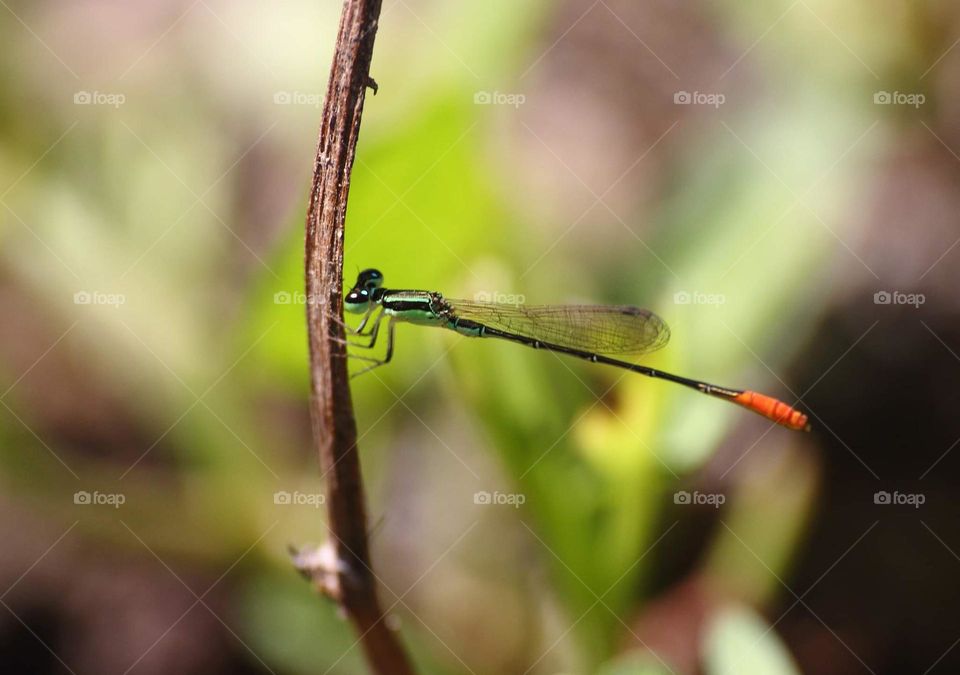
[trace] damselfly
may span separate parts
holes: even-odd
[[[556,305],[529,306],[447,299],[437,292],[417,290],[390,290],[383,287],[383,275],[375,268],[361,271],[354,286],[345,296],[344,307],[348,312],[364,315],[358,327],[349,331],[354,335],[369,338],[366,342],[349,343],[365,348],[374,348],[382,321],[387,317],[387,338],[386,353],[383,359],[359,357],[373,363],[358,374],[389,362],[393,356],[394,326],[397,321],[447,328],[468,337],[494,337],[513,341],[530,347],[552,351],[674,382],[708,395],[733,402],[790,429],[809,430],[807,415],[772,397],[750,391],[717,386],[615,358],[611,355],[634,357],[660,349],[669,340],[669,330],[664,321],[650,311],[630,306]]]

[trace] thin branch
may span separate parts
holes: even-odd
[[[312,401],[311,410],[313,433],[327,485],[330,539],[309,571],[322,590],[335,599],[358,631],[360,642],[373,672],[384,675],[406,675],[414,672],[396,634],[388,626],[377,597],[376,580],[371,567],[366,526],[365,499],[357,447],[357,433],[348,381],[343,327],[331,317],[342,317],[342,276],[344,225],[350,180],[367,86],[375,86],[368,73],[381,5],[380,0],[345,0],[322,116],[316,160],[306,222],[306,279]]]

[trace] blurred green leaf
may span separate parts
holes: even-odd
[[[763,619],[746,607],[732,607],[718,612],[708,627],[704,645],[704,662],[707,675],[801,675],[799,671],[775,632]]]

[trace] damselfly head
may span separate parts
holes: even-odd
[[[344,308],[347,312],[361,314],[366,312],[372,299],[375,291],[382,286],[383,280],[383,276],[381,272],[375,269],[366,269],[359,273],[356,283],[346,295],[344,299]]]

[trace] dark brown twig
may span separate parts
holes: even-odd
[[[406,675],[414,672],[396,635],[388,627],[377,597],[376,580],[371,567],[366,528],[365,499],[357,448],[357,434],[349,387],[342,325],[331,317],[342,317],[342,274],[344,225],[349,188],[366,88],[374,85],[369,71],[381,0],[345,0],[322,117],[314,173],[306,222],[306,277],[312,401],[311,411],[314,436],[327,485],[330,539],[320,555],[315,556],[310,575],[340,606],[357,629],[366,658],[375,674]]]

